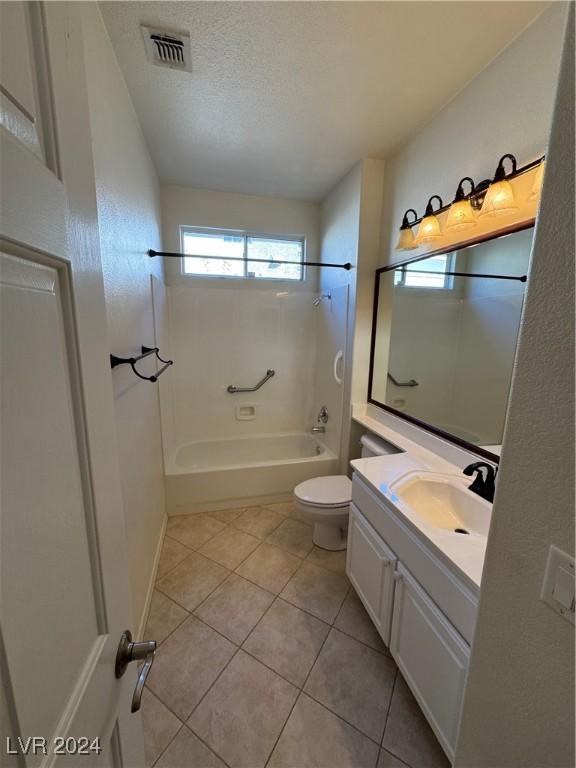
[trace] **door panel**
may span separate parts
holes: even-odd
[[[390,650],[399,668],[409,685],[448,756],[453,758],[461,712],[462,700],[468,665],[470,649],[443,614],[403,566],[399,565],[396,580]]]
[[[89,478],[81,476],[74,403],[69,367],[64,316],[71,317],[70,308],[63,309],[58,270],[33,261],[0,254],[1,365],[3,374],[1,405],[1,427],[4,449],[1,456],[2,506],[0,552],[2,564],[3,613],[18,619],[5,624],[4,641],[21,728],[26,734],[51,734],[99,633],[94,588],[97,583],[89,566],[95,556],[90,551],[86,524],[91,514],[86,505],[90,495]],[[21,638],[38,636],[40,627],[42,640],[31,655]],[[53,665],[54,649],[66,649],[66,665]],[[29,695],[29,677],[38,680],[34,697]]]
[[[347,574],[387,646],[390,641],[390,629],[392,613],[394,586],[393,576],[396,558],[393,552],[386,546],[378,535],[355,507],[351,505],[348,537]]]
[[[118,464],[102,273],[99,254],[98,223],[82,43],[82,3],[0,3],[3,35],[14,35],[15,44],[2,47],[1,96],[28,117],[41,138],[42,152],[35,151],[2,112],[0,119],[1,188],[0,253],[1,488],[0,527],[0,670],[2,689],[1,734],[47,739],[48,753],[8,755],[3,738],[0,742],[0,763],[34,766],[144,766],[140,716],[129,713],[137,671],[133,663],[120,680],[115,678],[115,659],[122,632],[132,624],[124,522]],[[58,737],[99,737],[103,753],[55,755],[53,738]]]

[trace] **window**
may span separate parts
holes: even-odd
[[[182,260],[182,274],[211,277],[219,277],[288,280],[303,280],[304,268],[305,239],[301,237],[272,236],[225,230],[204,229],[181,227],[182,252],[185,254]],[[202,258],[207,256],[218,256],[218,259]],[[282,261],[296,262],[292,264],[277,263]]]
[[[440,255],[405,265],[395,270],[394,277],[394,286],[434,289],[453,289],[453,276],[445,273],[452,271],[452,254],[440,254]]]

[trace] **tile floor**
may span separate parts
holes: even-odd
[[[440,768],[449,763],[345,575],[345,552],[330,553],[313,546],[310,526],[298,520],[293,505],[286,503],[238,510],[228,510],[169,519],[146,634],[160,644],[147,684],[142,706],[148,766],[163,768]]]

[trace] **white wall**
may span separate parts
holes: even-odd
[[[462,768],[556,768],[574,766],[574,627],[538,600],[550,543],[574,554],[574,67],[574,13],[569,21],[562,73],[557,97],[540,212],[535,237],[531,269],[497,489],[486,556],[475,640],[472,654],[455,765]]]
[[[345,358],[345,373],[342,390],[342,399],[344,407],[340,453],[342,471],[347,472],[349,459],[359,454],[358,435],[354,430],[351,420],[351,403],[365,401],[367,389],[374,278],[374,273],[378,260],[384,165],[383,161],[376,159],[365,159],[354,167],[339,183],[323,201],[321,216],[321,258],[323,262],[350,263],[354,265],[351,271],[328,269],[321,270],[320,287],[322,292],[345,286],[348,290],[348,313]]]
[[[181,225],[247,230],[267,234],[300,235],[306,238],[307,260],[319,261],[319,223],[320,209],[317,203],[303,201],[229,193],[167,185],[162,185],[161,192],[164,248],[170,251],[180,251],[180,240],[179,229]],[[166,259],[166,280],[170,285],[180,281],[189,284],[190,278],[180,276],[180,259]],[[310,268],[306,270],[304,284],[293,285],[293,289],[316,289],[318,282],[318,268]],[[274,285],[261,283],[257,286],[263,289],[274,290]],[[249,287],[245,280],[239,284]]]
[[[410,206],[422,214],[429,196],[439,194],[446,203],[453,199],[459,179],[467,175],[477,181],[492,177],[499,157],[511,151],[522,164],[544,154],[547,144],[560,56],[563,25],[566,12],[566,3],[556,2],[462,91],[421,131],[386,161],[386,171],[381,258],[382,265],[406,259],[406,252],[393,250],[403,214]]]
[[[119,68],[97,5],[85,2],[82,7],[86,54],[86,64],[96,184],[101,249],[111,353],[126,356],[138,354],[141,344],[154,346],[154,329],[151,297],[150,274],[162,277],[162,264],[149,259],[145,250],[160,247],[160,205],[157,179],[124,81]],[[127,366],[113,371],[117,432],[135,617],[140,618],[144,609],[165,510],[158,386],[137,379]],[[154,363],[147,360],[143,369],[153,371]]]

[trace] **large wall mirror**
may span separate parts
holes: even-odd
[[[437,253],[377,270],[376,277],[369,392],[370,402],[493,460],[497,460],[503,432],[534,231],[531,227],[444,253]]]

